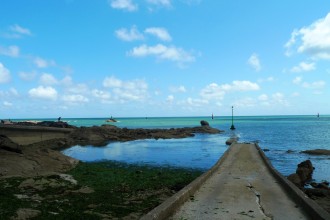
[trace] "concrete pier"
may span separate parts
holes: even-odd
[[[306,196],[297,188],[276,171],[269,162],[260,148],[255,144],[248,144],[234,143],[230,147],[214,167],[156,208],[143,217],[142,219],[230,219],[279,219],[283,220],[288,219],[292,220],[297,219],[330,219],[330,215],[313,201]]]

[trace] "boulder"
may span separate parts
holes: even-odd
[[[201,126],[209,126],[209,123],[207,121],[203,120],[201,121],[200,122]]]
[[[310,160],[305,160],[307,161],[304,161],[299,164],[298,163],[298,167],[296,171],[296,172],[299,176],[302,182],[305,183],[308,181],[310,181],[312,179],[312,175],[314,168]]]
[[[301,162],[298,166],[295,173],[288,176],[288,180],[289,180],[297,186],[299,187],[303,187],[306,183],[312,179],[312,176],[314,168],[310,160],[306,160],[306,161]]]
[[[22,151],[20,145],[19,145],[15,143],[10,139],[6,136],[4,135],[0,135],[0,149],[1,149],[17,153],[20,153],[21,155]]]

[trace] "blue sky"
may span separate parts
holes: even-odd
[[[186,116],[215,115],[223,116],[231,114],[231,106],[234,106],[236,115],[279,115],[312,114],[330,114],[330,0],[303,1],[299,0],[282,1],[242,0],[81,0],[2,0],[0,10],[0,118],[26,118],[89,117],[119,117]]]

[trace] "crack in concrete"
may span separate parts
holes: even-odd
[[[261,196],[259,192],[253,187],[251,183],[248,182],[247,188],[249,188],[249,190],[255,194],[256,198],[256,202],[262,215],[264,215],[264,217],[268,220],[273,220],[273,216],[269,214],[266,214],[266,213],[262,205],[261,204]]]

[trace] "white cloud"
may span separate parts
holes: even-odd
[[[258,84],[256,83],[255,83],[248,81],[233,81],[232,85],[229,87],[231,87],[230,90],[237,91],[252,91],[259,90],[260,88]]]
[[[115,31],[116,36],[120,39],[124,41],[128,41],[143,40],[144,38],[143,34],[141,34],[138,30],[136,26],[132,26],[130,30],[126,29],[127,28],[122,28]]]
[[[316,81],[311,83],[305,82],[302,83],[302,87],[310,89],[323,89],[325,87],[326,83],[325,81],[319,80],[321,81]]]
[[[14,88],[10,88],[10,90],[9,91],[11,95],[15,96],[19,96],[19,95],[18,91]]]
[[[20,50],[18,46],[9,46],[8,48],[2,47],[0,45],[0,55],[3,55],[13,57],[18,57],[20,52]]]
[[[270,76],[272,77],[268,77],[264,79],[260,78],[262,79],[258,79],[259,84],[260,83],[265,82],[273,82],[275,80],[274,77]]]
[[[291,95],[291,97],[296,97],[300,96],[300,93],[296,92],[293,92]]]
[[[23,35],[32,35],[31,31],[29,29],[25,28],[22,27],[16,24],[11,26],[10,25],[10,30],[13,32]]]
[[[180,48],[179,48],[172,46],[168,47],[164,45],[160,44],[158,44],[155,46],[148,46],[144,44],[138,47],[134,47],[129,53],[129,55],[136,57],[156,56],[159,59],[168,60],[177,62],[181,63],[188,62],[193,62],[196,58],[189,53]]]
[[[248,81],[233,81],[232,84],[225,84],[219,85],[215,83],[211,83],[201,90],[200,95],[203,98],[208,100],[212,99],[217,100],[222,100],[227,92],[244,91],[255,91],[260,89],[259,84]]]
[[[9,107],[13,106],[13,103],[6,101],[4,101],[3,104],[5,107]]]
[[[182,85],[181,86],[175,87],[173,86],[168,89],[173,93],[185,93],[186,92],[186,88]]]
[[[177,104],[181,104],[180,105],[185,107],[183,108],[188,108],[188,109],[192,107],[194,108],[195,107],[201,107],[207,105],[209,103],[208,100],[200,99],[195,99],[190,97],[183,101],[181,101]]]
[[[278,92],[276,94],[275,92],[272,96],[272,101],[274,105],[278,105],[276,104],[287,106],[289,105],[288,101],[286,100],[284,95],[282,93]]]
[[[9,27],[9,31],[6,33],[2,34],[3,37],[14,39],[22,38],[24,36],[31,36],[32,34],[32,33],[29,29],[25,28],[24,28],[21,26],[16,24]]]
[[[253,107],[257,104],[256,100],[249,97],[245,98],[243,98],[238,100],[233,103],[233,106],[238,107]]]
[[[31,89],[28,93],[29,93],[30,97],[34,98],[50,100],[54,100],[53,101],[57,99],[57,95],[58,95],[57,91],[52,87],[48,86],[49,87],[40,86],[39,87]]]
[[[302,81],[302,77],[298,77],[300,76],[296,77],[293,79],[293,83],[299,85]]]
[[[19,72],[19,76],[22,80],[27,81],[33,81],[35,78],[37,74],[34,72]]]
[[[293,72],[304,72],[311,71],[315,69],[315,64],[314,62],[310,63],[303,62],[299,63],[299,65],[293,67],[293,69],[292,67],[290,71]]]
[[[108,0],[108,2],[112,8],[117,9],[123,10],[130,11],[130,12],[138,10],[138,5],[133,3],[133,1],[131,0]]]
[[[114,95],[114,99],[120,102],[133,101],[141,101],[147,98],[148,94],[147,93],[148,86],[146,82],[143,80],[139,79],[128,81],[123,81],[113,76],[109,77],[106,77],[103,82],[104,87],[112,89],[112,94]]]
[[[253,53],[255,54],[252,54],[248,60],[248,64],[256,71],[260,71],[261,69],[261,64],[257,54]]]
[[[89,99],[82,95],[78,94],[73,94],[75,95],[64,95],[62,99],[64,100],[62,101],[68,102],[72,104],[80,103],[84,103],[89,102]]]
[[[171,103],[174,101],[174,96],[173,95],[169,95],[166,99],[166,102]]]
[[[55,64],[56,63],[52,60],[48,61],[42,58],[38,57],[35,57],[33,61],[35,65],[39,68],[45,68],[50,66],[54,66]]]
[[[200,95],[203,99],[210,100],[212,99],[217,100],[221,100],[223,99],[225,95],[225,91],[222,86],[220,86],[215,83],[211,83],[201,90]]]
[[[0,83],[5,83],[9,82],[11,78],[10,73],[10,72],[0,61]]]
[[[263,94],[259,96],[258,99],[258,100],[263,101],[267,101],[268,100],[268,96],[265,94]]]
[[[92,95],[97,98],[101,99],[101,101],[106,102],[108,102],[110,100],[111,96],[111,94],[109,92],[96,89],[95,89],[93,90],[92,91]]]
[[[112,88],[117,87],[121,87],[123,83],[122,82],[121,80],[116,78],[117,77],[112,76],[110,77],[106,77],[103,82],[103,86],[105,87]]]
[[[39,80],[40,84],[45,85],[54,85],[58,84],[58,80],[52,75],[47,73],[43,73]]]
[[[150,34],[154,36],[155,36],[161,40],[166,41],[171,41],[172,39],[170,35],[166,29],[165,28],[155,27],[150,27],[152,28],[147,28],[145,31],[145,33]]]
[[[294,77],[293,83],[297,85],[301,85],[303,88],[310,89],[319,90],[324,88],[326,84],[326,82],[322,80],[313,82],[309,83],[311,82],[303,82],[302,77],[296,77],[295,79]]]
[[[0,90],[0,97],[10,98],[14,97],[18,97],[19,95],[18,91],[14,88],[10,88],[9,91],[5,91],[5,92]]]
[[[82,83],[78,84],[72,85],[67,89],[68,92],[76,94],[85,94],[89,93],[90,90],[89,89],[87,85]]]
[[[292,32],[291,37],[285,45],[286,49],[287,47],[286,55],[290,55],[294,52],[301,53],[306,53],[310,55],[314,58],[321,59],[330,59],[330,13],[328,13],[325,18],[320,19],[308,26]]]
[[[167,6],[165,7],[171,6],[171,0],[147,0],[148,3],[156,5],[165,6]]]
[[[68,76],[66,76],[61,80],[61,84],[63,84],[65,86],[70,86],[74,83],[72,81],[72,77]]]

